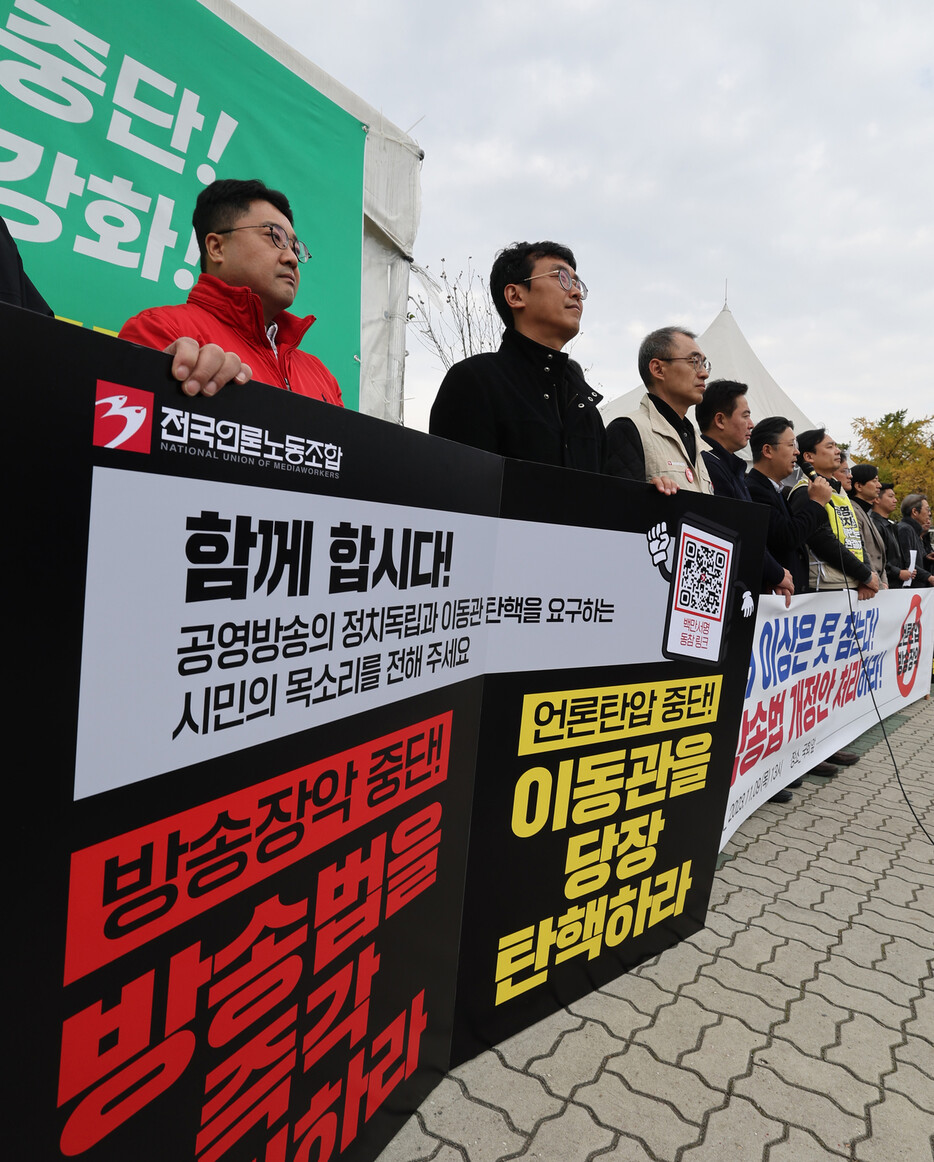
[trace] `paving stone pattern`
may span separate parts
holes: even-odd
[[[695,936],[459,1068],[443,1081],[380,1156],[379,1162],[495,1162],[515,1158],[553,1162],[796,1162],[851,1159],[857,1162],[934,1162],[934,851],[913,818],[899,788],[879,726],[849,746],[863,757],[831,778],[807,778],[789,805],[766,804],[738,829],[723,855],[714,883],[707,926]],[[904,788],[928,832],[934,832],[934,703],[929,697],[886,721]]]

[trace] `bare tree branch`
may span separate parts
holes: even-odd
[[[494,308],[486,282],[472,264],[472,259],[468,257],[467,266],[452,277],[447,273],[446,260],[442,258],[439,278],[434,279],[427,268],[413,266],[412,272],[420,284],[420,292],[410,295],[407,319],[424,347],[438,358],[446,371],[456,362],[473,355],[498,349],[501,341],[503,326]]]

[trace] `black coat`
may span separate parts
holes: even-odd
[[[702,436],[710,447],[701,450],[716,494],[752,502],[754,499],[748,486],[744,460],[723,448],[718,442],[707,436]],[[772,591],[783,578],[785,566],[775,557],[767,543],[762,572],[762,591],[767,593]],[[795,580],[795,592],[799,591]]]
[[[5,221],[0,217],[0,301],[30,310],[50,317],[53,312],[25,273],[18,249]]]
[[[886,560],[886,575],[889,588],[896,588],[901,587],[903,583],[899,576],[900,569],[905,568],[901,563],[901,551],[896,532],[896,526],[889,520],[870,508],[870,518],[882,537],[885,546]]]
[[[830,519],[825,508],[820,505],[821,519],[808,538],[809,551],[818,562],[823,562],[841,575],[839,585],[832,581],[826,588],[844,588],[843,577],[856,582],[856,586],[870,582],[873,572],[867,561],[861,560],[838,539],[831,525]],[[800,481],[793,486],[788,501],[792,513],[799,513],[815,504],[809,497],[804,482]],[[839,480],[829,479],[830,486],[837,494],[843,490]]]
[[[498,352],[476,355],[452,366],[445,376],[430,412],[430,433],[500,455],[599,473],[604,469],[606,440],[603,419],[596,406],[603,396],[589,388],[577,364],[564,353],[539,344],[509,328]]]
[[[808,588],[809,564],[806,541],[826,516],[822,505],[810,500],[796,512],[792,512],[784,496],[764,474],[753,468],[745,479],[752,499],[769,507],[771,511],[767,540],[767,547],[780,564],[792,574],[796,594],[806,592]]]
[[[911,549],[916,550],[916,575],[911,587],[928,587],[928,578],[932,575],[925,566],[925,555],[927,550],[922,539],[922,530],[920,524],[909,516],[902,519],[895,528],[901,551],[902,568],[909,568],[910,554]]]

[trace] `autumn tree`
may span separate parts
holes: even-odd
[[[852,425],[858,439],[855,452],[859,460],[877,465],[882,482],[893,482],[899,501],[912,492],[923,493],[930,498],[934,497],[934,415],[915,420],[907,420],[907,409],[885,414],[878,422],[872,423],[862,416],[853,420]]]

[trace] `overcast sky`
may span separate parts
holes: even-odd
[[[722,307],[726,278],[732,314],[766,367],[805,412],[843,441],[851,440],[850,419],[905,407],[913,417],[934,413],[934,17],[933,0],[468,0],[339,0],[240,0],[241,7],[412,135],[423,148],[422,215],[414,258],[435,271],[444,257],[454,272],[471,257],[486,274],[497,249],[517,239],[553,238],[571,245],[590,292],[574,354],[588,370],[589,381],[610,399],[637,385],[636,351],[645,332],[670,322],[703,332]],[[442,371],[410,336],[406,423],[422,428]]]

